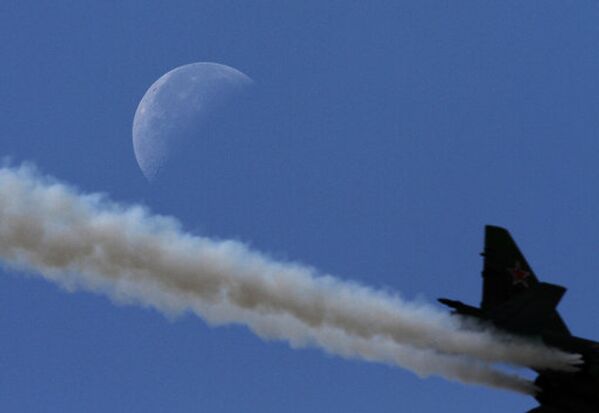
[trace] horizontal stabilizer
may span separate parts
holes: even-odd
[[[465,304],[460,301],[443,298],[439,298],[438,302],[453,309],[457,313],[463,315],[475,317],[479,317],[479,318],[483,317],[483,312],[479,309],[475,307]]]
[[[508,301],[490,310],[488,314],[495,324],[510,331],[530,335],[540,335],[547,333],[555,332],[557,325],[561,333],[565,327],[558,314],[556,308],[566,291],[564,287],[558,285],[541,282],[538,282],[532,287],[525,290],[514,296]]]

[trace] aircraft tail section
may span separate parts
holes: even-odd
[[[539,281],[523,255],[507,230],[494,226],[486,226],[485,231],[483,278],[483,296],[481,306],[481,310],[499,326],[508,330],[525,334],[540,334],[548,332],[564,335],[571,335],[556,309],[559,302],[566,291],[564,287]]]
[[[561,319],[556,309],[558,304],[567,289],[558,285],[540,282],[500,305],[490,310],[487,314],[497,325],[510,331],[530,335],[542,335],[547,332],[563,334],[569,335],[569,331]]]
[[[530,266],[507,230],[494,226],[485,226],[484,257],[483,274],[483,295],[481,305],[481,310],[488,311],[506,302],[519,293],[537,284],[538,280]]]

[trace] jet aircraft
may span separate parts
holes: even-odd
[[[485,226],[484,259],[482,275],[483,281],[482,301],[480,307],[471,306],[455,300],[440,298],[439,302],[452,308],[454,313],[478,319],[492,324],[499,329],[515,335],[541,339],[548,345],[568,352],[582,355],[583,362],[577,372],[571,372],[544,370],[537,370],[538,375],[534,383],[539,390],[535,396],[540,405],[527,413],[599,413],[599,343],[573,336],[559,314],[556,308],[566,291],[565,287],[539,281],[537,277],[507,230],[496,226]]]

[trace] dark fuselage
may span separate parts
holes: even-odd
[[[568,352],[582,355],[583,363],[578,371],[573,372],[551,371],[540,371],[535,383],[539,391],[535,397],[545,409],[540,411],[562,413],[599,413],[599,343],[594,341],[572,336],[546,333],[539,336],[546,345]],[[508,323],[507,325],[487,314],[482,309],[465,304],[459,301],[441,298],[439,302],[453,309],[455,314],[475,318],[484,322],[491,323],[496,327],[512,334],[530,337],[525,331],[513,331]]]

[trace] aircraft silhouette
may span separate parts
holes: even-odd
[[[568,352],[582,355],[583,363],[578,371],[572,372],[545,370],[536,370],[538,374],[535,384],[539,390],[535,396],[540,405],[527,413],[599,413],[599,343],[572,335],[556,309],[558,304],[566,291],[565,287],[539,281],[532,269],[507,230],[496,226],[485,226],[484,261],[482,274],[483,280],[482,302],[480,308],[474,307],[455,300],[440,298],[439,302],[452,308],[456,314],[472,317],[491,323],[499,329],[521,336],[540,338],[548,345]]]

